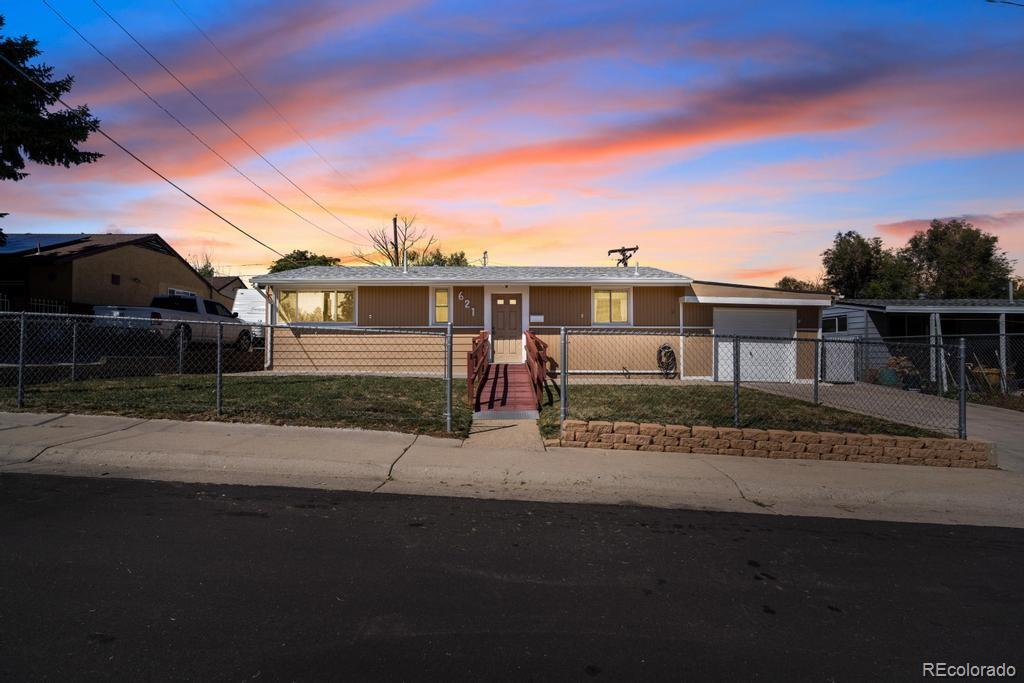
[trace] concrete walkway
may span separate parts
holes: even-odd
[[[496,447],[496,430],[478,430],[466,441],[370,431],[206,422],[185,422],[98,416],[14,414],[0,412],[0,473],[14,472],[135,478],[193,482],[279,485],[346,490],[563,502],[588,502],[795,515],[1024,527],[1024,474],[1005,471],[967,470],[837,462],[771,460],[683,454],[608,451],[596,449],[542,449],[527,429],[509,433],[521,441],[512,446]]]

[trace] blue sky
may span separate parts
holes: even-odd
[[[280,251],[309,249],[346,258],[366,244],[362,234],[387,222],[394,213],[413,216],[447,248],[509,264],[605,264],[607,248],[638,242],[640,262],[704,278],[771,284],[785,273],[814,278],[820,268],[820,253],[838,230],[855,229],[898,245],[934,217],[964,216],[997,235],[1013,258],[1024,259],[1024,9],[984,2],[622,3],[433,3],[399,0],[366,3],[178,2],[283,114],[284,121],[246,85],[171,2],[99,1],[266,157],[326,208],[324,212],[193,101],[91,2],[50,1],[72,23],[209,143],[286,204],[339,239],[314,228],[275,204],[193,140],[69,30],[41,1],[31,0],[5,9],[6,34],[38,38],[44,61],[77,77],[70,101],[90,104],[108,132],[209,204]],[[100,138],[87,145],[107,155],[96,164],[68,169],[33,166],[29,179],[0,186],[6,231],[158,231],[183,253],[207,253],[225,272],[256,273],[274,257],[154,178]]]

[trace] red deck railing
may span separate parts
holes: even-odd
[[[476,393],[476,387],[486,378],[489,366],[490,348],[490,342],[489,333],[484,329],[473,339],[471,351],[467,353],[467,393],[470,404],[474,404]]]
[[[526,364],[533,386],[538,410],[543,403],[545,386],[548,372],[549,360],[547,353],[548,345],[530,330],[526,330]]]

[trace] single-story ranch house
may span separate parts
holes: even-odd
[[[573,367],[588,363],[590,370],[657,370],[657,348],[667,342],[678,355],[681,376],[686,379],[728,379],[733,364],[718,357],[731,356],[731,350],[715,349],[713,339],[688,335],[738,335],[792,339],[819,338],[821,310],[832,302],[827,295],[700,281],[652,267],[375,267],[313,266],[254,277],[251,282],[268,293],[268,322],[288,326],[275,329],[267,348],[266,367],[286,371],[369,371],[367,354],[339,350],[336,337],[323,334],[323,325],[345,327],[442,329],[452,322],[456,373],[461,369],[474,337],[484,330],[491,334],[494,363],[523,363],[526,357],[524,331],[531,330],[549,345],[549,355],[559,362],[559,331],[561,327],[603,330],[646,330],[646,335],[577,335],[572,338]],[[763,379],[810,379],[813,375],[813,345],[806,344],[798,351],[794,342],[782,344],[777,356],[788,369]],[[413,342],[396,334],[394,342],[407,350]],[[379,368],[384,369],[395,358],[382,355]],[[437,338],[421,337],[421,345],[438,344]],[[378,353],[390,353],[384,343]]]

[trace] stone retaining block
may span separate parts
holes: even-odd
[[[694,426],[650,423],[565,420],[561,439],[545,439],[545,446],[556,446],[654,452],[689,453],[784,459],[814,459],[838,461],[964,468],[995,468],[997,463],[995,444],[978,439],[926,438],[872,434],[868,435],[847,433],[795,431],[774,429],[739,429],[727,427]]]

